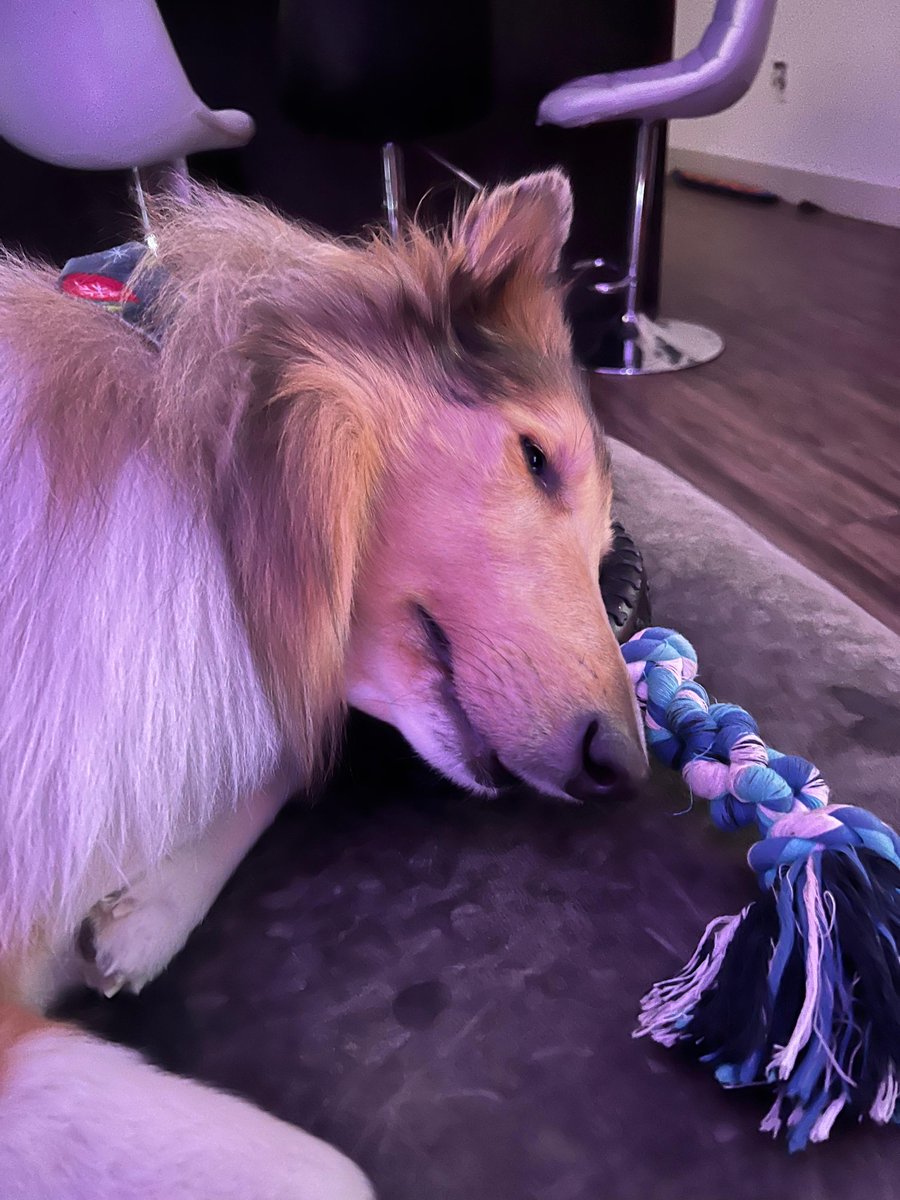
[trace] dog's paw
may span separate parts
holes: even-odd
[[[165,968],[184,943],[191,929],[185,929],[178,904],[138,880],[133,885],[110,894],[95,905],[82,923],[77,938],[77,946],[85,965],[85,982],[110,998],[124,988],[136,994]]]

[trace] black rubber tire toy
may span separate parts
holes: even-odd
[[[613,545],[601,565],[600,584],[603,601],[612,628],[618,642],[622,644],[637,632],[651,625],[650,588],[641,553],[633,540],[619,521],[613,521]]]

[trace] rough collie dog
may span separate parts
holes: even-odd
[[[184,943],[235,866],[290,793],[314,787],[329,765],[347,704],[392,722],[430,763],[467,789],[486,795],[521,780],[551,797],[604,798],[645,772],[645,755],[627,676],[601,606],[596,575],[611,536],[608,457],[572,358],[555,277],[572,203],[566,178],[552,171],[480,195],[441,238],[411,226],[399,240],[340,244],[290,223],[258,205],[204,190],[159,210],[154,265],[165,276],[154,315],[164,333],[159,349],[109,313],[57,291],[52,271],[10,259],[0,273],[0,1192],[5,1200],[345,1200],[372,1194],[356,1168],[332,1148],[236,1099],[150,1068],[137,1055],[41,1017],[58,988],[79,977],[108,993],[152,979]]]

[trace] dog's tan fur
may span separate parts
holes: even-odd
[[[21,544],[29,548],[9,586],[27,598],[0,615],[11,643],[37,647],[15,684],[27,692],[2,716],[7,753],[40,765],[42,756],[62,765],[84,747],[60,744],[69,727],[55,711],[40,721],[44,689],[53,687],[53,663],[39,653],[46,621],[65,619],[71,604],[99,663],[118,616],[116,594],[98,597],[100,624],[85,626],[80,606],[93,576],[53,575],[56,550],[75,541],[98,572],[97,557],[122,501],[120,481],[136,470],[135,560],[142,580],[158,562],[173,562],[219,623],[146,656],[159,696],[147,697],[147,726],[158,740],[164,795],[131,795],[142,786],[139,768],[126,772],[131,739],[146,735],[123,724],[108,762],[122,761],[123,798],[114,778],[97,780],[96,795],[45,795],[49,785],[0,799],[0,830],[16,881],[37,872],[24,901],[12,882],[0,883],[0,969],[5,955],[6,999],[48,992],[21,980],[54,977],[53,959],[72,944],[78,921],[89,915],[108,965],[100,980],[138,983],[161,968],[223,881],[210,869],[197,875],[200,845],[229,863],[271,817],[278,787],[319,781],[332,758],[347,702],[393,722],[432,763],[461,784],[491,792],[497,763],[546,793],[563,796],[581,763],[585,725],[593,717],[627,773],[639,774],[645,761],[628,681],[596,587],[598,565],[609,544],[611,489],[608,456],[573,361],[555,277],[572,201],[558,172],[480,195],[445,236],[432,237],[412,224],[398,241],[338,243],[286,222],[262,206],[199,190],[190,203],[163,204],[156,216],[157,257],[167,279],[155,307],[163,346],[158,351],[106,313],[59,293],[52,272],[10,261],[0,276],[0,337],[11,399],[0,410],[7,465],[32,460],[46,490],[45,539],[21,518],[29,477],[13,482],[9,511]],[[154,893],[154,872],[169,862],[166,890],[174,895],[181,846],[191,844],[191,879],[208,876],[208,894],[184,900],[184,928],[158,938],[144,969],[121,966],[128,926],[97,906],[123,880]],[[179,719],[178,661],[200,676],[199,743],[165,759]],[[547,478],[535,479],[522,455],[524,438],[547,456]],[[42,579],[64,593],[59,614],[48,614],[42,626]],[[161,496],[178,511],[156,541],[154,506]],[[127,697],[114,691],[87,697],[100,714]],[[428,621],[448,637],[449,667],[429,637]],[[129,675],[127,658],[110,689],[151,685]],[[31,1028],[10,1017],[2,1027],[14,1042]],[[139,624],[121,629],[116,645],[145,636]],[[207,578],[221,559],[226,596]],[[215,707],[215,687],[235,690],[225,707]],[[256,673],[241,666],[242,632]],[[238,835],[229,823],[248,795]],[[55,820],[71,842],[53,846]],[[66,822],[73,804],[91,819]]]
[[[0,1088],[2,1088],[4,1076],[10,1065],[10,1057],[16,1046],[30,1037],[51,1027],[50,1022],[32,1009],[16,1004],[4,1004],[0,998]],[[60,1030],[65,1027],[54,1021],[52,1028]]]

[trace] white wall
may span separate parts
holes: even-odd
[[[751,91],[733,108],[710,118],[673,122],[670,128],[670,146],[889,187],[900,187],[900,0],[780,0],[765,61]],[[677,0],[676,49],[679,55],[696,44],[712,12],[714,0]],[[787,84],[783,103],[770,83],[771,63],[780,59],[787,63]]]

